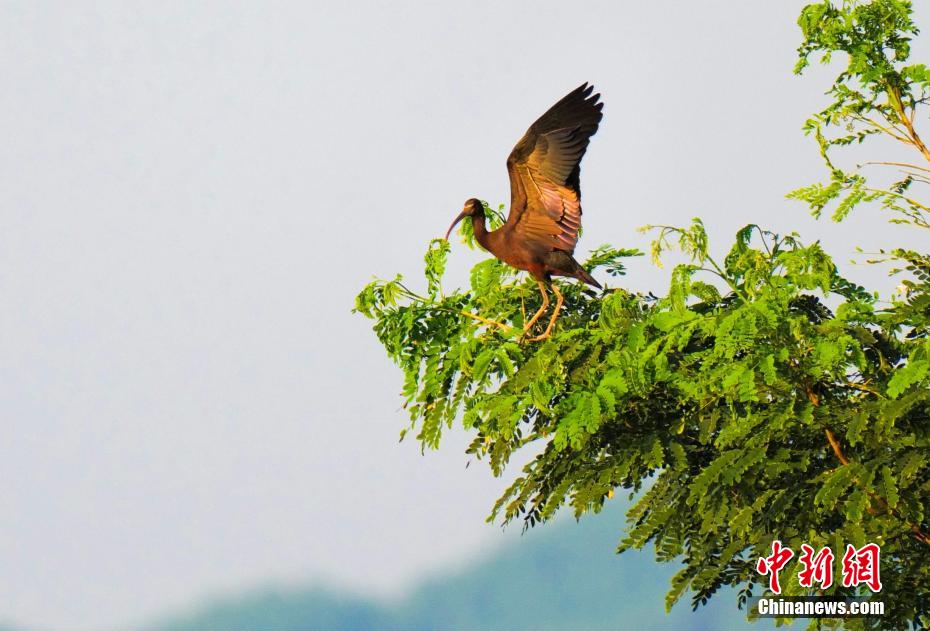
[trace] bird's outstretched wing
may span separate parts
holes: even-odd
[[[580,183],[580,162],[587,148],[590,138],[597,130],[602,114],[603,103],[598,102],[599,94],[592,95],[593,87],[585,83],[561,99],[535,122],[513,149],[507,161],[511,187],[511,207],[506,226],[522,237],[523,241],[535,251],[545,253],[554,249],[573,253],[581,224]]]

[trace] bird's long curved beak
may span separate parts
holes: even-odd
[[[448,241],[449,236],[455,227],[467,214],[467,210],[463,210],[455,219],[450,226],[444,238]]]

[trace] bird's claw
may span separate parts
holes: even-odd
[[[547,328],[544,332],[538,335],[530,336],[530,332],[533,327],[525,327],[519,339],[519,343],[528,342],[535,342],[544,340],[550,338],[552,332],[551,327]]]

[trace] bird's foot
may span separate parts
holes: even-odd
[[[540,335],[529,338],[525,338],[527,342],[536,342],[541,341],[547,339],[551,336],[551,331],[548,330]]]
[[[543,333],[537,336],[528,339],[527,342],[536,342],[548,339],[551,335],[561,307],[561,300],[557,305],[556,309],[547,326]]]
[[[531,322],[524,326],[518,340],[519,343],[536,341],[539,336],[531,336],[531,332],[534,327],[535,323]]]
[[[549,324],[543,333],[537,336],[533,337],[527,339],[528,342],[535,342],[542,341],[551,337],[552,332],[554,327],[555,319],[553,319]]]

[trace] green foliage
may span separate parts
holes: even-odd
[[[796,235],[777,235],[751,225],[740,230],[723,261],[712,256],[704,225],[696,218],[690,227],[655,226],[652,256],[658,264],[668,248],[680,248],[691,260],[672,269],[669,289],[660,297],[635,295],[618,288],[597,293],[580,284],[562,284],[566,305],[552,338],[537,344],[520,340],[522,324],[540,305],[536,286],[493,258],[474,267],[470,288],[443,295],[438,289],[445,259],[444,244],[431,244],[427,260],[427,296],[416,295],[397,279],[372,283],[359,295],[356,310],[375,320],[375,331],[388,353],[406,374],[404,393],[411,427],[424,447],[437,448],[443,431],[459,419],[474,438],[467,451],[499,475],[517,450],[536,454],[494,506],[490,520],[522,520],[527,527],[549,520],[564,506],[578,516],[599,511],[620,487],[636,498],[619,551],[653,544],[658,560],[682,562],[666,603],[670,607],[687,591],[695,609],[724,585],[739,587],[741,604],[764,584],[754,565],[777,537],[789,548],[881,544],[883,598],[889,605],[885,619],[845,621],[848,628],[930,626],[930,360],[930,255],[894,249],[887,256],[902,263],[900,292],[888,302],[845,279],[819,243],[806,244]],[[848,64],[830,90],[834,103],[809,121],[804,130],[817,138],[832,179],[793,192],[818,214],[832,203],[838,221],[863,202],[876,202],[900,215],[895,219],[926,228],[925,207],[904,191],[919,183],[926,168],[906,164],[910,181],[876,189],[864,175],[835,167],[831,155],[835,148],[878,134],[898,135],[930,163],[930,156],[913,127],[913,116],[926,100],[930,78],[923,65],[904,66],[915,29],[907,1],[877,0],[869,3],[817,4],[804,8],[799,22],[804,36],[798,72],[814,54],[847,53]],[[623,273],[622,259],[637,252],[602,246],[584,265]],[[787,595],[804,593],[789,570],[781,576]],[[850,591],[835,583],[829,594],[850,595]],[[844,136],[826,135],[839,126]]]
[[[874,161],[848,167],[841,166],[835,159],[837,150],[872,139],[902,143],[916,150],[924,161],[930,160],[930,153],[915,127],[930,98],[930,70],[923,64],[908,64],[911,38],[919,32],[912,19],[911,2],[904,0],[874,0],[867,3],[845,2],[840,7],[830,2],[811,4],[804,8],[798,21],[804,38],[795,70],[799,75],[808,66],[812,57],[819,54],[821,63],[831,63],[836,53],[844,53],[847,64],[827,93],[833,102],[805,122],[804,133],[815,138],[830,175],[828,182],[804,186],[790,193],[789,197],[806,202],[815,216],[832,206],[832,219],[841,221],[860,204],[872,202],[893,213],[892,221],[927,228],[930,208],[909,192],[916,186],[930,184],[930,168],[908,162]],[[896,174],[890,182],[884,170],[893,169]]]

